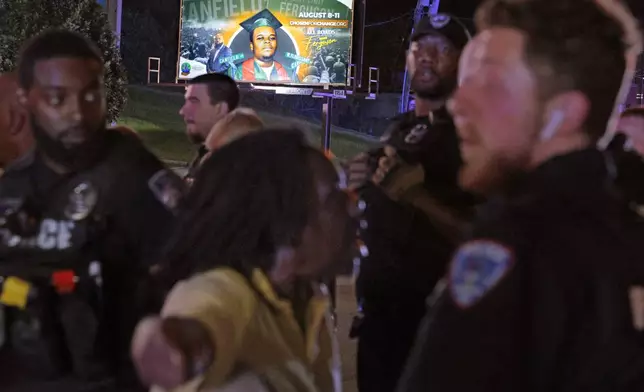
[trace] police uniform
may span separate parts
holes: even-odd
[[[425,300],[438,280],[444,275],[445,268],[460,237],[458,233],[451,233],[432,217],[434,211],[426,211],[426,204],[434,204],[434,210],[448,211],[458,223],[466,223],[473,215],[476,198],[458,188],[457,177],[461,161],[458,140],[453,123],[447,112],[443,109],[431,114],[431,118],[417,117],[412,111],[395,118],[384,143],[394,147],[405,163],[386,177],[381,186],[367,185],[360,193],[366,204],[365,216],[368,226],[360,234],[370,252],[362,262],[356,285],[358,300],[362,308],[363,317],[355,321],[353,334],[359,337],[358,354],[359,390],[364,391],[393,391],[416,334],[417,327],[425,313]],[[372,152],[374,167],[382,153],[382,148]]]
[[[549,160],[530,173],[515,179],[505,192],[484,206],[468,240],[459,247],[451,262],[444,290],[437,290],[435,302],[422,325],[398,390],[402,392],[427,391],[437,392],[484,391],[643,391],[644,387],[643,324],[644,308],[641,242],[643,237],[643,224],[615,193],[604,156],[598,150],[590,149],[568,153]]]
[[[0,360],[0,383],[3,392],[114,391],[137,390],[137,382],[129,362],[129,342],[134,326],[144,309],[138,292],[151,266],[159,262],[159,254],[172,227],[175,210],[183,192],[183,183],[146,149],[134,134],[107,130],[103,155],[93,167],[81,172],[60,175],[47,166],[37,151],[31,154],[31,162],[9,170],[0,179],[0,266],[2,314]]]

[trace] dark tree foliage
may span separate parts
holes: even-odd
[[[43,31],[52,28],[63,28],[78,32],[93,40],[100,48],[105,59],[108,117],[110,121],[117,119],[127,100],[126,75],[111,27],[106,14],[95,0],[0,0],[0,73],[14,70],[17,66],[19,50],[26,40]]]

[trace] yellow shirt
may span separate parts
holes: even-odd
[[[247,279],[233,269],[222,267],[203,273],[177,284],[166,299],[161,316],[176,316],[192,318],[200,321],[208,328],[215,348],[215,359],[210,369],[202,376],[175,390],[175,392],[211,391],[219,389],[240,373],[249,372],[258,375],[276,390],[298,392],[324,392],[341,391],[340,364],[337,346],[331,327],[328,293],[325,286],[320,287],[308,304],[304,332],[296,320],[291,303],[279,298],[265,275],[259,269],[253,272],[252,281],[257,290],[252,289]],[[154,387],[152,391],[162,391]]]

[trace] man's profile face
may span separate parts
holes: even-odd
[[[253,32],[253,39],[250,47],[253,52],[255,58],[262,61],[271,61],[275,54],[277,47],[277,37],[275,29],[269,26],[255,28]]]
[[[4,74],[0,76],[0,91],[3,91],[0,95],[0,168],[3,168],[14,160],[18,154],[14,141],[13,131],[17,131],[14,128],[19,120],[23,122],[25,116],[21,113],[16,112],[19,110],[17,103],[17,84],[14,76],[9,74]],[[18,116],[23,117],[23,119],[19,119]]]
[[[427,35],[410,44],[407,61],[411,77],[411,87],[420,98],[442,98],[448,96],[455,87],[459,53],[455,47],[443,36],[433,35]]]
[[[644,157],[644,115],[630,115],[620,118],[617,129],[617,133],[623,133],[632,143],[634,149],[640,157]]]
[[[34,67],[34,82],[30,89],[22,92],[26,106],[39,147],[54,160],[62,160],[64,164],[81,159],[95,153],[94,144],[98,143],[97,138],[105,130],[106,120],[106,103],[102,64],[94,59],[71,58],[53,58],[53,59],[38,61]]]
[[[185,102],[179,113],[183,118],[186,125],[186,131],[189,138],[194,144],[202,144],[205,140],[212,128],[223,115],[216,104],[212,104],[208,91],[208,86],[205,84],[194,84],[187,87],[185,95]]]
[[[469,190],[485,193],[498,189],[512,174],[526,170],[530,162],[533,146],[536,142],[541,125],[540,106],[538,102],[535,79],[531,70],[524,61],[524,36],[520,31],[507,28],[492,28],[479,33],[466,47],[461,58],[459,70],[459,86],[448,106],[453,115],[459,137],[462,157],[464,162],[460,175],[460,185]]]
[[[224,41],[223,36],[221,33],[217,33],[214,38],[214,41],[217,46],[222,45]]]

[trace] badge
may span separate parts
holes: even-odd
[[[634,286],[629,289],[629,298],[633,325],[634,329],[640,332],[644,332],[644,287],[640,286]]]
[[[157,172],[149,179],[148,184],[155,197],[166,207],[171,211],[174,211],[177,207],[183,195],[183,185],[182,180],[171,172],[165,169],[162,169]]]
[[[452,298],[459,307],[466,308],[473,306],[489,291],[497,285],[510,270],[514,262],[514,256],[510,249],[496,242],[487,240],[477,240],[461,245],[452,261],[449,276],[450,293]]]
[[[79,221],[88,217],[94,209],[98,200],[98,192],[92,184],[88,182],[83,182],[75,187],[69,195],[68,204],[64,212],[67,218],[74,221]]]
[[[405,136],[404,142],[408,144],[418,144],[422,140],[426,133],[427,133],[428,129],[427,125],[423,124],[418,124]]]
[[[432,15],[430,18],[430,24],[436,29],[440,29],[446,26],[450,21],[451,20],[449,16],[445,14],[435,14],[437,15]]]

